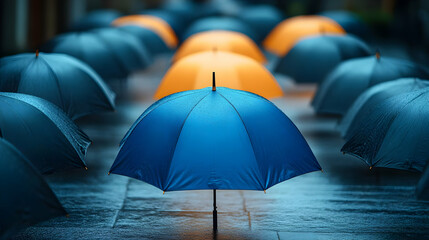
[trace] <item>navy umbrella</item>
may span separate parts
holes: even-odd
[[[364,39],[366,39],[370,36],[370,31],[368,27],[356,14],[346,11],[336,10],[338,11],[326,11],[319,14],[319,15],[327,17],[333,20],[339,24],[346,32],[360,37]]]
[[[81,60],[89,65],[104,79],[121,79],[125,78],[133,71],[144,68],[149,65],[150,59],[148,51],[144,45],[134,36],[116,28],[104,28],[82,33],[71,33],[60,35],[56,37],[43,46],[42,50],[49,52],[62,53],[70,55]]]
[[[164,191],[214,189],[214,195],[217,189],[265,190],[276,184],[296,176],[321,169],[307,143],[297,128],[282,111],[269,101],[257,95],[248,92],[213,86],[212,88],[180,92],[166,97],[153,104],[137,120],[122,141],[120,151],[109,172],[131,177],[148,183]],[[214,227],[216,231],[216,221]]]
[[[419,90],[402,94],[390,98],[377,105],[376,109],[368,116],[367,120],[360,125],[358,131],[346,142],[340,151],[350,154],[359,158],[366,162],[371,167],[382,167],[399,169],[417,171],[422,171],[429,160],[429,124],[429,110],[428,106],[429,98],[429,88]]]
[[[240,20],[228,17],[208,17],[210,18],[205,18],[198,20],[191,24],[182,37],[182,41],[186,39],[192,35],[201,32],[215,30],[223,30],[239,32],[244,34],[251,38],[253,41],[258,42],[262,39],[257,35],[250,26]]]
[[[418,199],[429,201],[429,165],[428,165],[422,175],[421,178],[418,183],[416,189],[416,194]]]
[[[11,144],[0,138],[0,188],[2,192],[0,199],[0,239],[8,239],[21,229],[40,222],[59,216],[64,216],[67,214],[55,195],[34,166],[27,160],[25,156],[21,153]]]
[[[20,54],[0,59],[0,92],[15,92],[28,94],[40,97],[49,101],[55,104],[66,112],[69,117],[75,119],[88,114],[100,111],[113,111],[115,95],[95,72],[88,66],[82,62],[72,57],[62,54],[46,54],[37,52],[36,54]]]
[[[360,95],[346,113],[340,122],[338,128],[344,138],[348,139],[358,131],[361,124],[367,121],[368,116],[376,109],[377,104],[389,98],[402,93],[405,93],[429,87],[429,81],[412,78],[405,78],[378,84],[370,88]]]
[[[281,11],[275,7],[271,5],[261,5],[254,5],[248,6],[242,9],[236,17],[251,26],[261,39],[265,38],[272,29],[285,18]]]
[[[151,55],[155,55],[168,52],[171,51],[171,50],[160,36],[151,30],[143,27],[142,26],[130,25],[122,25],[117,28],[121,30],[131,34],[137,37],[141,42],[144,46],[146,46]]]
[[[109,27],[112,22],[117,18],[121,17],[121,13],[115,10],[111,9],[102,9],[98,10],[92,11],[86,15],[82,18],[78,20],[74,23],[72,25],[70,28],[71,31],[87,31],[92,29]]]
[[[15,93],[0,93],[0,135],[19,149],[35,166],[42,173],[49,173],[57,171],[75,168],[87,168],[84,162],[84,158],[87,149],[90,144],[90,140],[87,135],[78,128],[65,114],[62,110],[55,105],[43,99],[30,95]]]
[[[429,79],[429,70],[419,65],[406,60],[386,57],[381,57],[378,52],[375,57],[371,56],[369,57],[353,59],[345,61],[337,66],[324,80],[318,89],[314,98],[312,104],[316,113],[343,115],[349,108],[360,94],[370,87],[383,82],[394,80],[401,78],[412,77],[425,79]]]
[[[369,56],[370,52],[369,47],[362,41],[350,35],[320,35],[322,36],[317,36],[305,38],[296,43],[292,49],[283,57],[277,62],[274,71],[288,76],[292,78],[299,83],[319,83],[342,61],[354,58]]]
[[[173,29],[177,36],[181,36],[181,35],[189,23],[189,22],[180,15],[176,13],[165,10],[159,9],[153,9],[149,10],[145,10],[140,13],[141,14],[145,15],[149,15],[161,18],[162,19],[171,26],[172,30]]]

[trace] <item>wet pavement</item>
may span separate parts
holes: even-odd
[[[282,86],[287,87],[286,97],[272,101],[292,119],[307,140],[322,167],[324,172],[315,172],[294,178],[270,188],[266,193],[255,191],[218,191],[217,197],[219,230],[217,239],[429,239],[429,202],[416,201],[414,193],[420,174],[386,169],[369,169],[362,161],[338,152],[344,142],[336,131],[336,119],[328,117],[316,117],[309,105],[315,86],[297,87],[283,79],[279,79]],[[145,71],[131,76],[127,84],[120,83],[115,86],[127,91],[120,98],[116,112],[88,117],[77,122],[93,141],[87,155],[88,170],[77,170],[49,175],[46,179],[68,212],[70,217],[59,217],[26,229],[17,235],[16,239],[212,239],[212,191],[190,191],[168,192],[163,195],[162,191],[143,182],[116,175],[106,175],[119,149],[117,145],[136,118],[153,102],[151,96],[168,66],[168,61],[161,59]]]

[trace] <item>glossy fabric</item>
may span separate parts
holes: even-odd
[[[383,82],[409,77],[425,79],[429,79],[429,70],[419,65],[409,61],[400,59],[385,57],[378,59],[374,56],[359,58],[348,60],[340,64],[326,77],[317,90],[312,102],[315,112],[323,114],[329,114],[344,115],[360,94],[370,87]]]
[[[259,43],[260,38],[254,31],[251,26],[248,25],[240,20],[234,18],[226,17],[210,17],[208,18],[204,18],[197,20],[190,25],[183,35],[182,40],[185,40],[196,33],[208,31],[217,30],[235,31],[246,35],[254,41]]]
[[[71,25],[70,30],[73,31],[86,31],[99,28],[105,28],[109,27],[112,22],[117,18],[121,16],[121,13],[115,10],[111,9],[100,9],[102,10],[97,10],[89,12],[88,14]]]
[[[352,58],[365,57],[370,55],[370,49],[364,42],[350,35],[322,35],[304,38],[296,43],[294,47],[283,57],[278,62],[274,70],[276,72],[289,76],[299,83],[321,83],[327,75],[341,62]]]
[[[376,108],[378,104],[391,97],[401,94],[429,87],[429,81],[412,78],[407,78],[405,79],[400,79],[378,84],[368,89],[360,95],[346,113],[339,123],[338,129],[343,137],[343,138],[348,139],[359,131],[359,126],[364,123]]]
[[[68,33],[57,36],[42,47],[42,51],[49,52],[62,53],[70,55],[81,60],[89,65],[104,79],[121,79],[125,78],[133,71],[143,69],[149,65],[151,60],[148,51],[144,45],[134,36],[118,29],[114,28],[106,28],[80,33]]]
[[[174,94],[160,100],[147,109],[131,128],[122,141],[120,152],[112,166],[110,172],[135,178],[146,182],[166,191],[206,189],[227,189],[264,190],[278,183],[299,175],[321,169],[313,154],[302,135],[295,126],[277,107],[267,100],[252,93],[219,87],[213,92],[211,87],[199,90],[189,91]]]
[[[266,62],[266,58],[255,42],[245,35],[237,32],[229,31],[217,30],[212,31],[208,31],[195,34],[190,37],[182,44],[173,57],[174,62],[192,54],[205,51],[211,51],[215,50],[220,51],[225,51],[240,54],[249,57],[262,64]]]
[[[0,92],[15,92],[38,96],[55,104],[67,113],[70,118],[75,119],[95,112],[104,111],[113,111],[115,95],[98,75],[86,64],[72,57],[62,54],[47,54],[41,53],[37,56],[34,54],[20,54],[0,59]]]
[[[429,109],[427,105],[429,101],[429,88],[401,94],[390,98],[377,105],[376,109],[368,116],[367,120],[360,125],[358,131],[346,142],[341,151],[355,156],[363,160],[371,167],[384,167],[415,171],[422,171],[429,161],[429,124]]]
[[[287,54],[299,40],[303,39],[302,38],[314,35],[329,34],[335,34],[344,35],[345,33],[341,26],[334,21],[328,18],[320,16],[299,16],[287,19],[278,24],[270,33],[263,42],[263,47],[268,51],[279,56],[283,56]]]
[[[220,51],[208,51],[190,55],[176,62],[167,72],[161,82],[154,96],[155,99],[159,99],[168,95],[179,92],[189,90],[199,89],[211,86],[212,82],[212,72],[216,72],[216,85],[226,87],[252,92],[267,98],[283,97],[283,91],[275,79],[271,74],[264,66],[252,59],[238,54]]]
[[[90,140],[87,135],[78,128],[65,114],[62,110],[55,105],[43,99],[28,95],[16,93],[0,93],[0,134],[3,138],[11,143],[24,154],[41,173],[48,173],[75,168],[85,168],[84,158],[87,149],[90,144]]]
[[[0,188],[2,192],[0,199],[0,239],[8,239],[21,229],[40,222],[59,216],[65,216],[66,212],[48,185],[35,167],[12,145],[0,137]]]

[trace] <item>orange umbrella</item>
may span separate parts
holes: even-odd
[[[344,30],[339,24],[332,20],[328,18],[320,16],[299,16],[285,20],[277,25],[267,37],[263,43],[264,48],[273,53],[280,56],[284,56],[295,44],[297,42],[301,39],[308,36],[322,34],[326,33],[333,34],[345,34]]]
[[[159,35],[165,42],[170,48],[175,48],[178,43],[178,39],[175,33],[168,23],[162,19],[158,17],[147,15],[131,15],[118,18],[111,23],[115,26],[130,25],[135,25],[150,29]]]
[[[199,33],[193,35],[184,42],[173,57],[173,61],[176,61],[182,58],[191,54],[203,51],[209,51],[214,49],[224,51],[231,52],[247,56],[263,64],[266,60],[265,57],[258,47],[250,38],[245,35],[241,33],[231,31],[217,30],[212,31],[208,31]]]
[[[281,97],[283,94],[282,90],[275,79],[265,67],[251,58],[241,55],[233,53],[221,51],[206,51],[187,56],[178,61],[168,70],[156,92],[154,98],[158,99],[174,93],[188,90],[199,89],[211,86],[212,82],[212,72],[216,72],[216,84],[220,86],[252,92],[267,98]]]

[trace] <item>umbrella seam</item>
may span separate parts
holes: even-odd
[[[63,95],[60,84],[58,78],[58,77],[50,65],[45,59],[41,57],[40,59],[43,60],[43,61],[46,65],[49,71],[53,74],[56,84],[57,85],[60,96],[61,106],[62,104],[62,108],[63,110],[65,106],[64,105]],[[68,112],[67,111],[67,116],[69,116]]]

